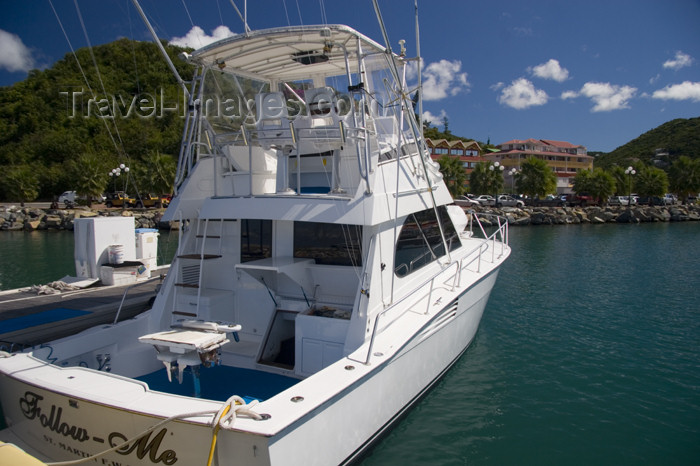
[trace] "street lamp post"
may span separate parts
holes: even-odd
[[[493,163],[493,164],[489,166],[489,170],[493,172],[495,171],[499,171],[502,173],[504,170],[506,168],[497,161]],[[498,195],[496,192],[494,195],[494,200],[496,207],[498,204]],[[493,188],[495,191],[495,186]]]
[[[634,170],[632,166],[630,166],[625,170],[625,174],[629,175],[628,176],[628,206],[630,209],[632,204],[631,201],[631,180],[632,176],[636,174],[636,170]]]
[[[108,175],[114,179],[114,191],[117,192],[117,179],[121,174],[123,172],[128,175],[129,167],[124,164],[120,164],[119,166],[111,170]],[[124,184],[124,191],[126,191],[126,186],[128,182],[128,179],[125,179]]]
[[[513,167],[508,173],[510,175],[511,179],[511,194],[515,194],[514,189],[514,179],[517,172],[518,171],[517,168]]]

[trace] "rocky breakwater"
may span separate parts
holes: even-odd
[[[169,229],[173,226],[161,220],[164,210],[160,209],[140,209],[134,210],[77,208],[73,209],[45,209],[9,206],[11,207],[0,207],[0,230],[5,231],[23,230],[27,231],[42,230],[73,230],[73,223],[76,218],[85,218],[101,216],[125,216],[134,217],[136,228],[150,228]]]
[[[473,208],[477,213],[490,213],[507,218],[509,225],[517,226],[536,225],[596,224],[615,223],[679,222],[686,221],[700,221],[700,205],[676,205],[672,206],[634,206],[630,208],[617,206],[597,207],[533,207],[517,208],[509,207],[497,208],[481,207]],[[489,222],[487,216],[484,221]]]

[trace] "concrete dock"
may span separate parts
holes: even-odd
[[[13,352],[71,335],[94,326],[114,323],[119,308],[118,322],[130,318],[150,308],[151,300],[155,297],[158,286],[162,281],[167,268],[153,274],[151,278],[142,280],[126,285],[104,286],[95,286],[73,291],[66,291],[54,294],[40,295],[31,292],[29,288],[0,292],[0,350]]]

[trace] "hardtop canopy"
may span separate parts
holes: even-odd
[[[216,42],[196,50],[190,57],[190,61],[200,65],[230,70],[269,81],[291,81],[307,77],[311,74],[318,76],[336,76],[346,73],[346,50],[350,73],[357,73],[359,47],[362,54],[385,53],[384,47],[353,29],[343,25],[313,25],[311,26],[294,26],[253,31],[236,35]]]

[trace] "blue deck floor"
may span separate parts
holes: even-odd
[[[19,317],[11,318],[0,321],[0,334],[7,333],[49,323],[54,323],[59,321],[90,314],[90,311],[79,310],[64,308],[56,308],[31,314],[24,315]]]
[[[222,401],[226,401],[231,395],[239,395],[247,401],[256,400],[263,401],[290,387],[299,382],[297,379],[259,371],[225,366],[215,366],[208,368],[200,367],[199,378],[201,394],[200,398]],[[165,368],[136,379],[148,384],[150,389],[184,396],[195,396],[194,377],[189,367],[184,373],[182,385],[178,383],[176,375],[169,383]]]

